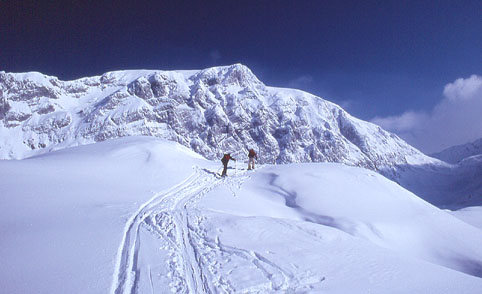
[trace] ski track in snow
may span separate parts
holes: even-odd
[[[195,203],[211,190],[220,185],[225,184],[236,197],[233,187],[240,187],[249,176],[246,171],[240,171],[234,176],[222,179],[207,170],[202,170],[196,167],[194,173],[181,183],[163,192],[159,193],[142,205],[139,209],[126,223],[122,241],[117,254],[117,260],[111,290],[111,294],[124,294],[141,293],[147,291],[151,293],[163,293],[171,291],[177,293],[232,293],[237,291],[226,278],[217,274],[220,267],[218,260],[221,255],[223,259],[230,256],[249,263],[266,278],[266,282],[253,288],[241,290],[245,293],[288,290],[289,281],[294,279],[293,274],[284,270],[258,253],[221,244],[219,240],[212,240],[208,239],[202,225],[204,218],[199,210],[195,208]],[[141,258],[143,253],[141,240],[147,235],[156,241],[158,250],[164,250],[168,257],[167,266],[168,270],[167,277],[169,284],[168,288],[157,289],[153,278],[163,275],[155,266],[156,261],[151,261],[154,257],[147,255],[149,261],[147,265],[142,264]]]

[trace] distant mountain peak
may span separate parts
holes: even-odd
[[[432,160],[394,135],[373,124],[354,118],[337,105],[301,90],[267,87],[242,63],[199,70],[183,71],[142,70],[112,71],[99,76],[89,77],[65,82],[39,73],[14,74],[2,72],[0,76],[0,159],[20,158],[71,146],[96,142],[118,137],[144,135],[164,138],[178,142],[211,159],[219,158],[224,151],[230,151],[243,158],[247,149],[254,148],[259,152],[261,162],[270,163],[308,162],[337,162],[377,169],[410,162],[428,162]]]
[[[454,164],[459,162],[465,159],[473,156],[482,154],[482,137],[480,139],[464,144],[453,146],[445,149],[437,153],[431,154],[432,157],[437,158],[443,161]]]

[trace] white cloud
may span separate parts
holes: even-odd
[[[425,113],[421,113],[412,111],[408,111],[399,116],[392,116],[381,118],[376,116],[372,121],[372,122],[384,127],[386,129],[396,132],[406,132],[411,130],[415,128],[422,123],[427,120],[427,116]]]
[[[383,117],[376,117],[371,121],[386,129],[396,133],[408,142],[426,153],[432,153],[454,145],[466,143],[482,137],[482,76],[472,75],[471,77],[458,79],[453,82],[446,85],[443,92],[444,97],[429,113],[413,111],[409,111],[397,116]]]
[[[480,99],[480,95],[482,92],[482,77],[473,74],[470,78],[465,79],[461,78],[457,79],[454,83],[450,83],[446,85],[443,92],[446,97],[450,100],[454,101],[461,100]]]

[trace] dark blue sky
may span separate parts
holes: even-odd
[[[0,69],[9,72],[38,71],[64,79],[72,79],[122,69],[197,69],[240,62],[248,66],[267,85],[301,88],[340,104],[356,116],[365,119],[381,116],[395,115],[407,110],[431,110],[441,98],[444,85],[459,78],[482,73],[482,1],[463,1],[194,1],[112,1],[57,1],[0,1]]]

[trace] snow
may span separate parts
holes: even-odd
[[[474,226],[480,229],[482,229],[482,206],[475,206],[471,207],[468,207],[453,211],[447,211],[451,214],[465,222]]]
[[[482,231],[441,210],[427,203],[398,185],[371,171],[339,164],[317,163],[259,166],[255,171],[247,171],[241,157],[225,179],[216,176],[221,167],[220,161],[209,161],[179,144],[150,137],[125,137],[104,142],[65,149],[18,161],[0,161],[0,198],[1,258],[0,285],[4,293],[326,293],[482,293]]]
[[[235,64],[227,66],[214,67],[196,71],[129,70],[108,72],[100,76],[79,79],[74,81],[63,81],[39,74],[21,74],[1,73],[0,78],[0,122],[0,140],[6,142],[0,145],[0,159],[19,159],[56,149],[132,135],[149,135],[175,141],[189,148],[194,141],[198,152],[209,159],[215,159],[227,150],[243,150],[255,147],[266,155],[260,161],[281,163],[300,162],[339,162],[374,169],[406,163],[408,157],[412,162],[432,160],[402,141],[374,125],[353,118],[338,106],[321,98],[300,90],[266,87],[246,66]],[[71,122],[58,128],[35,128],[35,114],[42,116],[49,114],[37,109],[39,104],[51,106],[50,110],[56,112],[70,112]],[[22,107],[23,114],[16,113],[16,101],[29,102]],[[17,135],[8,135],[9,129],[14,129]]]
[[[246,66],[236,64],[199,70],[178,71],[144,70],[112,71],[99,76],[83,78],[72,81],[64,81],[38,73],[0,73],[0,159],[20,159],[47,153],[54,150],[98,142],[126,136],[153,136],[177,142],[214,161],[227,151],[233,153],[234,157],[244,156],[247,149],[254,148],[263,155],[259,163],[337,162],[371,169],[377,171],[435,205],[445,208],[458,209],[462,207],[481,205],[480,168],[482,161],[472,157],[454,165],[426,156],[396,136],[375,125],[353,117],[337,105],[304,91],[266,86]]]
[[[443,162],[427,164],[409,165],[400,167],[394,175],[387,175],[405,188],[411,191],[425,200],[441,208],[447,209],[456,210],[466,207],[482,205],[482,155],[476,155],[465,159],[456,164],[450,164]]]
[[[450,147],[444,150],[437,153],[432,154],[431,156],[445,161],[449,163],[455,164],[469,157],[482,154],[482,138],[475,141],[465,144]]]
[[[39,72],[27,72],[23,73],[11,73],[16,79],[21,80],[27,80],[46,87],[50,87],[53,85],[50,81],[51,77],[50,77]]]
[[[26,160],[0,162],[1,170],[0,202],[2,209],[0,220],[2,230],[0,252],[2,263],[1,283],[4,293],[107,293],[111,283],[115,255],[125,222],[141,203],[145,202],[157,192],[167,188],[186,178],[191,172],[188,166],[201,160],[198,155],[171,142],[157,141],[147,138],[132,138],[108,144],[96,144],[63,150]]]
[[[189,71],[134,70],[109,72],[100,76],[64,81],[35,72],[15,74],[0,72],[0,158],[11,159],[32,158],[16,161],[0,161],[0,229],[1,287],[7,293],[301,293],[308,292],[349,293],[480,293],[482,289],[482,239],[481,194],[482,156],[477,153],[477,144],[455,147],[444,153],[459,163],[451,164],[429,157],[377,126],[352,117],[339,106],[304,91],[265,86],[246,66],[236,65]],[[221,153],[229,152],[242,161],[245,149],[255,147],[264,163],[290,163],[282,166],[265,165],[255,171],[245,171],[245,163],[239,162],[226,179],[219,178]],[[330,163],[297,163],[293,162],[338,162],[371,170]]]
[[[225,203],[217,198],[206,207],[212,207],[217,211],[227,210],[231,213],[246,215],[262,215],[270,217],[307,221],[335,228],[353,236],[365,239],[379,246],[467,272],[472,272],[471,268],[466,269],[465,264],[451,261],[458,259],[469,260],[474,257],[479,264],[482,259],[482,251],[479,247],[479,241],[482,236],[481,232],[470,227],[424,201],[392,182],[371,171],[335,164],[297,164],[263,168],[250,183],[245,185],[246,193],[241,192],[223,208],[219,206]],[[275,210],[276,215],[261,211],[248,205],[245,210],[243,205],[235,202],[251,199],[248,203],[256,202],[260,197],[265,203],[259,207],[280,208]],[[449,238],[454,246],[445,243]],[[441,255],[440,252],[453,252]],[[210,199],[209,195],[203,199]],[[213,191],[210,195],[215,195]]]
[[[12,102],[10,105],[12,113],[13,112],[21,114],[25,114],[30,112],[30,109],[27,103],[22,101],[18,102]]]

